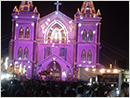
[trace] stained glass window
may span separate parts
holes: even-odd
[[[65,48],[61,48],[60,51],[60,56],[65,56]]]
[[[89,33],[88,37],[88,41],[93,41],[93,33],[91,29],[90,28],[88,35]]]
[[[81,32],[82,34],[82,41],[87,41],[87,33],[85,29]]]
[[[28,59],[29,53],[29,51],[27,47],[24,49],[24,59]]]
[[[64,27],[60,24],[58,23],[56,23],[54,24],[49,28],[47,37],[46,38],[48,39],[48,43],[50,40],[50,42],[57,43],[64,43],[64,40],[66,40],[66,36],[67,38]]]
[[[30,32],[30,31],[28,26],[25,30],[25,38],[29,38]]]
[[[92,61],[92,51],[90,49],[87,54],[87,61]]]
[[[19,47],[18,52],[18,59],[22,59],[22,55],[23,51],[22,47]]]
[[[23,38],[23,36],[24,32],[23,34],[24,30],[23,27],[20,27],[19,32],[19,38]]]
[[[84,48],[81,53],[81,61],[86,61],[86,52]]]
[[[51,54],[51,49],[52,48],[48,47],[46,49],[46,56],[50,56]]]

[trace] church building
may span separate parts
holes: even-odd
[[[41,71],[46,70],[47,70],[55,77],[62,78],[60,79],[66,80],[70,77],[77,78],[80,73],[79,69],[86,68],[94,68],[96,69],[101,68],[105,68],[99,62],[100,40],[100,28],[101,24],[100,22],[102,18],[101,19],[100,9],[96,12],[92,1],[84,1],[80,10],[78,7],[77,11],[74,16],[74,19],[72,19],[60,11],[59,10],[59,5],[61,5],[61,3],[57,1],[55,4],[57,8],[55,9],[57,10],[43,17],[40,17],[40,13],[38,12],[37,7],[34,7],[32,1],[22,1],[19,7],[15,6],[12,13],[12,39],[11,39],[9,44],[10,48],[10,62],[14,67],[15,73],[25,74],[26,72],[27,77],[30,77],[38,75]]]

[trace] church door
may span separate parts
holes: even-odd
[[[47,69],[50,73],[51,76],[55,79],[59,79],[60,78],[61,80],[61,66],[59,65],[60,64],[54,61],[53,61],[49,63],[47,67]]]

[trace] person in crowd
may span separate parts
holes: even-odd
[[[119,95],[119,97],[129,97],[129,84],[125,82],[123,82],[121,86],[121,91]]]
[[[111,95],[109,96],[113,97],[117,97],[116,88],[116,86],[115,86],[112,88]]]

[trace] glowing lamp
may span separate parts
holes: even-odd
[[[32,16],[33,19],[35,16]]]
[[[16,22],[16,27],[18,27],[18,24]]]
[[[48,22],[46,20],[45,24],[48,25]]]
[[[81,23],[80,24],[79,22],[78,27],[81,27]]]
[[[29,65],[28,68],[31,68]]]
[[[78,65],[81,66],[81,64]]]
[[[99,23],[96,23],[96,27],[98,24]]]
[[[27,62],[30,63],[30,61]]]
[[[85,8],[88,10],[90,8]]]
[[[72,22],[72,21],[73,20],[69,21],[69,24],[73,23]]]
[[[88,71],[88,68],[85,68],[86,71]]]
[[[87,38],[89,35],[90,34],[87,34]]]
[[[94,71],[96,71],[96,69],[91,70]]]
[[[55,59],[57,58],[53,57],[53,61],[57,60]]]
[[[119,90],[116,91],[117,95],[119,95]]]
[[[111,84],[111,87],[115,86],[113,85],[115,84]]]
[[[66,77],[66,73],[64,72],[62,72],[62,77]]]
[[[83,34],[83,31],[81,31],[81,34]]]
[[[48,17],[47,21],[50,22],[50,19]]]
[[[91,61],[87,62],[90,64],[91,64]]]
[[[80,19],[83,19],[83,17],[84,16],[80,15]]]
[[[83,61],[84,64],[86,61]]]
[[[107,70],[107,72],[110,72],[110,70]]]
[[[96,16],[97,15],[93,15],[94,19]]]
[[[57,10],[55,13],[56,14],[58,14]]]
[[[94,66],[91,67],[94,68]]]
[[[67,41],[70,42],[70,40]]]
[[[33,26],[34,26],[34,23],[30,24]]]
[[[93,31],[93,35],[94,34],[97,32]]]
[[[15,64],[18,64],[18,61],[15,61]]]
[[[113,72],[116,73],[119,71],[116,69],[114,69]]]
[[[15,18],[18,18],[18,16],[15,16]]]

